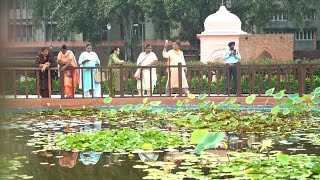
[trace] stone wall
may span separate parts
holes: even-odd
[[[270,58],[271,58],[275,60],[292,60],[293,58],[294,44],[294,34],[258,34],[252,35],[240,35],[239,46],[239,50],[241,54],[243,60],[251,59]]]

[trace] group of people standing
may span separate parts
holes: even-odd
[[[90,89],[92,92],[94,97],[101,97],[101,86],[100,82],[96,82],[93,75],[98,73],[98,68],[92,68],[93,67],[100,67],[100,60],[96,53],[92,49],[92,45],[88,43],[85,47],[85,51],[81,53],[78,62],[76,59],[73,52],[67,49],[66,45],[61,46],[57,59],[55,61],[53,54],[45,47],[41,49],[41,51],[36,58],[35,66],[41,68],[39,79],[41,97],[45,98],[49,97],[48,80],[48,68],[56,67],[58,62],[61,70],[60,76],[64,76],[64,93],[67,98],[73,98],[75,93],[76,87],[83,88],[85,98],[90,96]],[[158,61],[156,54],[152,50],[152,46],[148,44],[145,48],[145,51],[140,54],[137,60],[137,65],[142,67],[140,74],[141,78],[137,78],[137,88],[139,95],[143,94],[150,95],[152,94],[157,80],[157,73],[154,66]],[[120,48],[116,47],[110,53],[108,65],[109,67],[113,67],[112,72],[108,77],[113,77],[108,81],[112,81],[112,85],[109,89],[109,95],[114,97],[116,91],[120,90],[119,84],[121,80],[119,66],[125,63],[125,61],[119,59]],[[162,52],[163,57],[167,59],[167,66],[175,66],[179,64],[186,65],[183,53],[180,49],[180,41],[174,41],[172,50],[167,51],[168,41],[166,40],[164,45],[163,54]],[[170,95],[174,88],[179,88],[179,73],[177,67],[167,67],[167,75],[166,94]],[[183,66],[182,77],[182,85],[184,95],[189,95],[188,85],[186,77],[186,72],[187,68]],[[90,68],[81,68],[81,70],[70,68],[68,67],[92,67]]]

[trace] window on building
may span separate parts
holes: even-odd
[[[16,8],[17,9],[21,9],[19,8],[23,9],[26,9],[26,6],[27,2],[26,1],[28,0],[15,0]]]
[[[26,0],[26,5],[27,9],[32,9],[32,0]]]
[[[295,39],[298,40],[313,40],[314,36],[315,30],[304,30],[300,31],[296,31],[295,34]]]
[[[8,2],[8,7],[9,9],[13,9],[14,8],[15,0],[12,0]]]
[[[271,17],[271,21],[287,21],[288,19],[287,15],[285,13],[281,12],[279,13],[278,13],[275,15]]]
[[[46,28],[46,40],[51,41],[51,40],[53,41],[57,41],[58,39],[58,34],[57,23],[55,22],[52,23],[52,27],[51,24],[51,22],[49,22]]]
[[[33,37],[32,25],[21,25],[19,24],[17,25],[12,24],[8,26],[8,37],[9,41],[31,41]]]
[[[266,34],[286,34],[290,32],[283,30],[282,30],[268,30],[267,29]]]
[[[316,10],[310,10],[307,15],[306,14],[305,20],[315,20],[316,18]]]
[[[16,6],[15,7],[16,9],[20,9],[20,8],[21,2],[20,4],[21,0],[15,0]]]
[[[15,32],[14,25],[9,25],[8,28],[8,40],[10,41],[14,41],[15,39]]]

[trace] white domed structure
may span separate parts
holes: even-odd
[[[231,13],[227,10],[225,6],[220,6],[219,10],[215,13],[208,16],[204,23],[205,31],[200,34],[197,34],[197,38],[200,39],[201,58],[201,62],[205,63],[218,61],[225,62],[223,55],[225,51],[228,47],[228,43],[232,41],[236,43],[235,48],[239,50],[239,39],[240,35],[247,34],[247,33],[241,30],[241,20],[235,14]]]
[[[228,11],[225,6],[220,6],[219,10],[215,13],[208,16],[205,21],[204,23],[205,31],[201,33],[204,34],[224,34],[222,35],[231,34],[245,34],[247,33],[241,30],[241,25],[242,23],[238,16]]]

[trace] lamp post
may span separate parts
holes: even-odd
[[[144,26],[145,22],[141,22],[142,28],[141,27],[142,31],[141,29],[142,33],[141,31],[141,36],[142,44],[141,42],[142,46],[142,53],[144,50]]]
[[[144,50],[144,28],[145,22],[144,17],[139,15],[138,22],[140,25],[141,23],[141,39],[142,53]]]
[[[108,50],[110,53],[110,35],[111,25],[108,21],[107,28],[107,32],[108,46]]]

